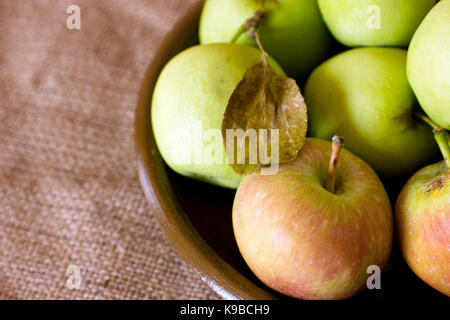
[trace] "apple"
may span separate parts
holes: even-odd
[[[417,30],[412,40],[408,51],[407,68],[408,78],[421,106],[430,118],[438,124],[446,129],[450,129],[450,19],[450,0],[442,0],[431,10]]]
[[[152,98],[151,121],[156,142],[159,150],[166,163],[175,171],[182,175],[229,188],[236,188],[241,179],[226,162],[225,153],[221,131],[222,118],[229,98],[237,85],[241,80],[246,70],[260,60],[262,52],[251,47],[237,44],[209,44],[195,46],[183,51],[175,57],[165,66],[158,79]],[[269,63],[276,72],[283,74],[282,70],[274,60],[269,58]]]
[[[433,135],[425,124],[413,117],[416,100],[407,80],[406,73],[406,51],[402,49],[388,48],[359,48],[349,50],[331,58],[315,69],[306,83],[305,92],[305,100],[308,107],[309,132],[311,136],[328,140],[335,134],[346,136],[346,147],[371,165],[379,175],[386,177],[392,177],[412,172],[423,166],[434,156],[437,149],[433,141]]]
[[[402,190],[396,202],[395,211],[396,224],[398,240],[404,257],[407,263],[417,276],[437,290],[450,297],[450,169],[450,148],[446,137],[447,133],[439,130],[436,134],[436,138],[442,150],[446,160],[425,167],[412,176]]]
[[[343,299],[354,295],[362,290],[366,284],[367,268],[372,265],[379,266],[381,270],[386,263],[390,254],[393,234],[393,218],[390,202],[383,186],[376,174],[367,163],[343,148],[337,162],[336,138],[333,139],[333,150],[330,157],[332,146],[328,141],[308,137],[296,160],[290,163],[280,165],[279,171],[273,175],[251,175],[243,177],[234,200],[232,217],[234,233],[240,252],[250,268],[259,279],[271,288],[288,296],[304,299]]]
[[[375,1],[371,0],[318,0],[319,8],[326,23],[331,32],[338,41],[347,46],[400,46],[407,47],[415,31],[425,16],[437,1],[435,0],[379,0]]]
[[[253,15],[255,11],[265,7],[267,11],[258,29],[262,44],[265,49],[283,68],[289,76],[299,78],[307,76],[313,68],[325,59],[331,42],[331,37],[320,15],[316,0],[287,0],[279,1],[269,0],[263,1],[259,0],[206,0],[201,16],[199,33],[200,43],[230,42],[243,23]],[[244,33],[236,42],[256,47],[256,43]]]

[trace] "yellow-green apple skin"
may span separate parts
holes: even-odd
[[[188,49],[175,56],[164,68],[157,81],[152,99],[151,112],[151,122],[156,142],[159,150],[166,163],[179,174],[228,188],[236,188],[241,179],[226,162],[224,147],[220,129],[224,113],[229,98],[237,85],[241,81],[246,70],[260,60],[262,52],[251,47],[237,44],[209,44],[195,46]],[[277,73],[283,74],[282,70],[274,60],[269,57],[269,63]]]
[[[331,142],[308,137],[296,160],[290,163],[281,165],[278,172],[273,175],[252,175],[243,177],[234,201],[232,215],[234,232],[240,252],[250,268],[260,280],[273,289],[289,296],[302,299],[342,299],[351,297],[365,288],[368,276],[367,269],[369,265],[378,265],[382,270],[389,257],[393,238],[393,217],[390,202],[383,186],[376,174],[365,162],[345,149],[342,150],[338,161],[335,193],[331,193],[324,188],[327,177],[331,150]]]
[[[415,31],[425,16],[437,1],[435,0],[339,0],[318,0],[318,2],[323,18],[334,37],[343,44],[351,47],[358,46],[394,46],[407,47]]]
[[[450,0],[442,0],[431,10],[419,27],[412,40],[408,50],[407,69],[408,78],[413,89],[421,106],[430,118],[439,125],[450,130]]]
[[[398,240],[404,257],[407,263],[417,276],[434,288],[450,297],[450,174],[443,160],[442,162],[425,167],[413,175],[402,190],[396,203],[395,210],[396,225]]]
[[[316,0],[269,0],[264,2],[267,13],[258,29],[263,47],[282,67],[289,76],[301,78],[307,76],[319,63],[325,59],[332,39],[320,15]],[[236,32],[245,21],[253,15],[255,11],[263,7],[261,0],[206,0],[200,20],[199,37],[201,43],[230,42]],[[256,47],[256,43],[245,33],[236,42]]]
[[[413,117],[413,108],[417,103],[406,76],[406,50],[393,48],[369,48],[365,47],[346,51],[328,60],[315,69],[306,83],[305,92],[305,100],[308,108],[309,134],[314,137],[330,140],[336,134],[346,137],[346,148],[368,162],[380,176],[391,177],[413,172],[427,163],[435,154],[437,150],[432,133],[425,123]]]

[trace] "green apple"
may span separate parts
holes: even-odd
[[[350,46],[408,46],[412,36],[422,20],[436,2],[436,0],[337,0],[318,0],[320,10],[327,25],[336,39],[345,45]]]
[[[183,175],[229,188],[236,188],[241,179],[226,162],[224,147],[221,132],[221,124],[228,100],[237,85],[241,81],[246,70],[261,59],[261,52],[251,47],[237,44],[209,44],[192,47],[180,53],[167,64],[159,76],[152,99],[151,116],[152,127],[159,150],[166,163],[175,171]],[[282,70],[273,59],[269,58],[269,63],[277,73],[283,74]]]
[[[431,10],[419,27],[412,40],[408,51],[407,68],[408,79],[418,99],[420,104],[429,117],[441,126],[450,130],[450,18],[450,0],[442,0]]]
[[[230,42],[242,24],[264,5],[267,11],[258,30],[263,47],[281,65],[288,75],[295,77],[306,77],[326,56],[330,44],[331,36],[322,20],[315,0],[268,0],[264,1],[258,0],[206,0],[201,17],[199,35],[201,43]],[[245,45],[256,46],[255,42],[249,38],[247,34],[243,34],[237,42]]]
[[[433,141],[433,136],[425,124],[413,117],[416,100],[406,78],[406,51],[402,49],[386,48],[357,48],[342,53],[326,61],[313,72],[307,82],[305,90],[305,100],[308,107],[309,129],[312,136],[328,140],[335,134],[346,136],[346,147],[366,161],[382,176],[397,176],[411,172],[422,166],[433,157],[437,149]]]
[[[433,287],[450,297],[450,169],[450,149],[445,132],[436,132],[442,135],[436,139],[441,139],[440,144],[446,160],[423,168],[414,175],[410,179],[402,190],[396,203],[395,210],[397,233],[400,246],[404,257],[409,266],[420,278]]]
[[[334,174],[334,190],[330,191],[328,187],[330,179],[329,163],[337,164],[330,160],[331,144],[327,141],[307,137],[304,147],[300,151],[297,159],[290,163],[282,164],[275,175],[250,175],[243,178],[235,197],[232,216],[234,233],[240,252],[250,268],[260,280],[273,289],[292,297],[304,299],[341,299],[350,297],[363,290],[370,275],[367,268],[373,264],[382,269],[389,258],[393,235],[393,219],[391,205],[382,183],[369,165],[345,149],[341,151]]]

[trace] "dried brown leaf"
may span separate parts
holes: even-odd
[[[243,175],[252,173],[264,166],[277,162],[278,164],[294,160],[303,145],[307,129],[307,114],[304,99],[294,79],[276,73],[267,62],[267,54],[263,51],[261,60],[247,70],[243,78],[237,86],[229,99],[222,123],[222,133],[228,162],[238,174]],[[236,141],[232,135],[233,131],[227,131],[233,128],[234,133],[239,133],[238,129],[242,129],[241,135],[236,134]],[[278,129],[279,142],[276,146],[276,132],[269,129]],[[269,159],[263,156],[265,148],[267,148]],[[278,161],[274,156],[278,150]],[[240,163],[238,157],[239,153],[241,156]],[[242,161],[245,154],[245,162]],[[256,134],[257,140],[253,139]]]

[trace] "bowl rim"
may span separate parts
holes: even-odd
[[[137,161],[138,176],[144,193],[152,208],[152,212],[170,244],[189,267],[197,272],[205,283],[224,299],[230,299],[269,300],[278,298],[245,277],[219,256],[204,240],[192,224],[177,199],[170,185],[164,164],[155,142],[151,125],[151,99],[158,76],[167,62],[184,47],[188,40],[189,36],[196,32],[204,1],[197,1],[187,9],[185,14],[174,26],[157,51],[147,69],[140,88],[135,116],[134,137]]]

